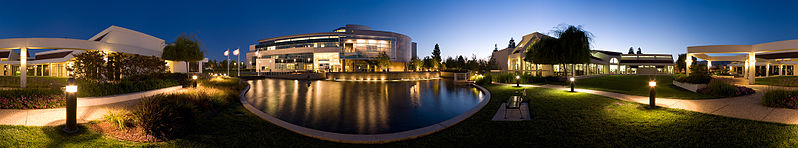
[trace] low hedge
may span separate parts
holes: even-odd
[[[0,90],[0,109],[37,109],[56,108],[65,106],[65,97],[63,91],[59,88],[18,88],[14,89]]]
[[[765,93],[761,101],[762,104],[769,107],[776,107],[785,108],[798,109],[798,90],[771,90],[766,92]]]
[[[736,86],[722,81],[716,80],[712,80],[707,86],[707,87],[697,90],[697,92],[714,96],[725,97],[729,97],[746,95],[755,93],[756,92],[752,89],[747,87],[740,86]]]
[[[165,88],[178,85],[187,86],[191,84],[188,74],[172,73],[159,73],[159,74],[128,76],[117,82],[99,82],[87,80],[78,80],[77,84],[79,88],[78,97],[85,97],[104,96],[121,94]]]

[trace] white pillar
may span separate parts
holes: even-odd
[[[783,76],[784,74],[784,69],[783,64],[780,64],[779,67],[779,76]]]
[[[707,65],[708,71],[711,70],[712,64],[711,65],[711,60],[707,60]]]
[[[28,48],[24,47],[20,49],[20,73],[21,71],[20,80],[20,86],[21,88],[25,88],[26,87],[27,73],[27,49]]]
[[[768,77],[769,75],[770,67],[770,63],[766,63],[766,73],[765,77]]]
[[[686,64],[685,68],[686,72],[686,75],[689,75],[690,73],[690,68],[693,61],[692,60],[692,54],[688,54],[690,53],[686,54],[685,62]]]
[[[751,52],[748,56],[749,66],[748,70],[749,78],[748,76],[749,84],[753,85],[754,83],[755,85],[755,71],[756,73],[755,65],[756,67],[755,53]]]

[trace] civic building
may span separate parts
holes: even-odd
[[[492,56],[497,62],[500,72],[519,72],[531,74],[537,76],[566,76],[566,72],[574,71],[577,76],[586,75],[625,74],[657,75],[660,74],[673,74],[674,64],[672,55],[668,54],[623,54],[619,52],[599,50],[591,50],[590,62],[583,64],[575,64],[572,66],[567,66],[563,64],[537,64],[525,61],[526,49],[531,46],[541,38],[551,37],[540,33],[536,32],[523,36],[521,42],[514,48],[506,48],[493,52]]]
[[[407,69],[406,65],[412,57],[415,57],[416,50],[415,43],[411,41],[411,37],[401,34],[392,32],[371,30],[369,27],[358,25],[348,25],[335,29],[331,32],[311,33],[293,35],[277,37],[259,40],[257,44],[249,45],[249,51],[246,55],[248,63],[246,68],[254,68],[261,72],[282,72],[305,71],[330,72],[352,72],[365,71],[369,69],[375,69],[373,62],[380,54],[384,53],[390,57],[390,71],[404,71]]]

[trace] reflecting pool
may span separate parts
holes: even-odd
[[[483,93],[476,88],[466,85],[456,85],[451,79],[440,79],[419,81],[379,82],[375,81],[365,82],[313,81],[273,79],[249,80],[248,83],[252,86],[246,95],[249,103],[267,114],[296,125],[323,131],[348,134],[376,134],[400,132],[429,126],[450,119],[467,111],[479,104],[485,97]]]

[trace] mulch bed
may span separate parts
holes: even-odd
[[[108,122],[91,123],[89,127],[92,129],[119,140],[123,140],[137,142],[160,142],[162,141],[157,139],[152,136],[147,135],[142,128],[138,127],[129,127],[125,129],[120,129],[116,126]]]

